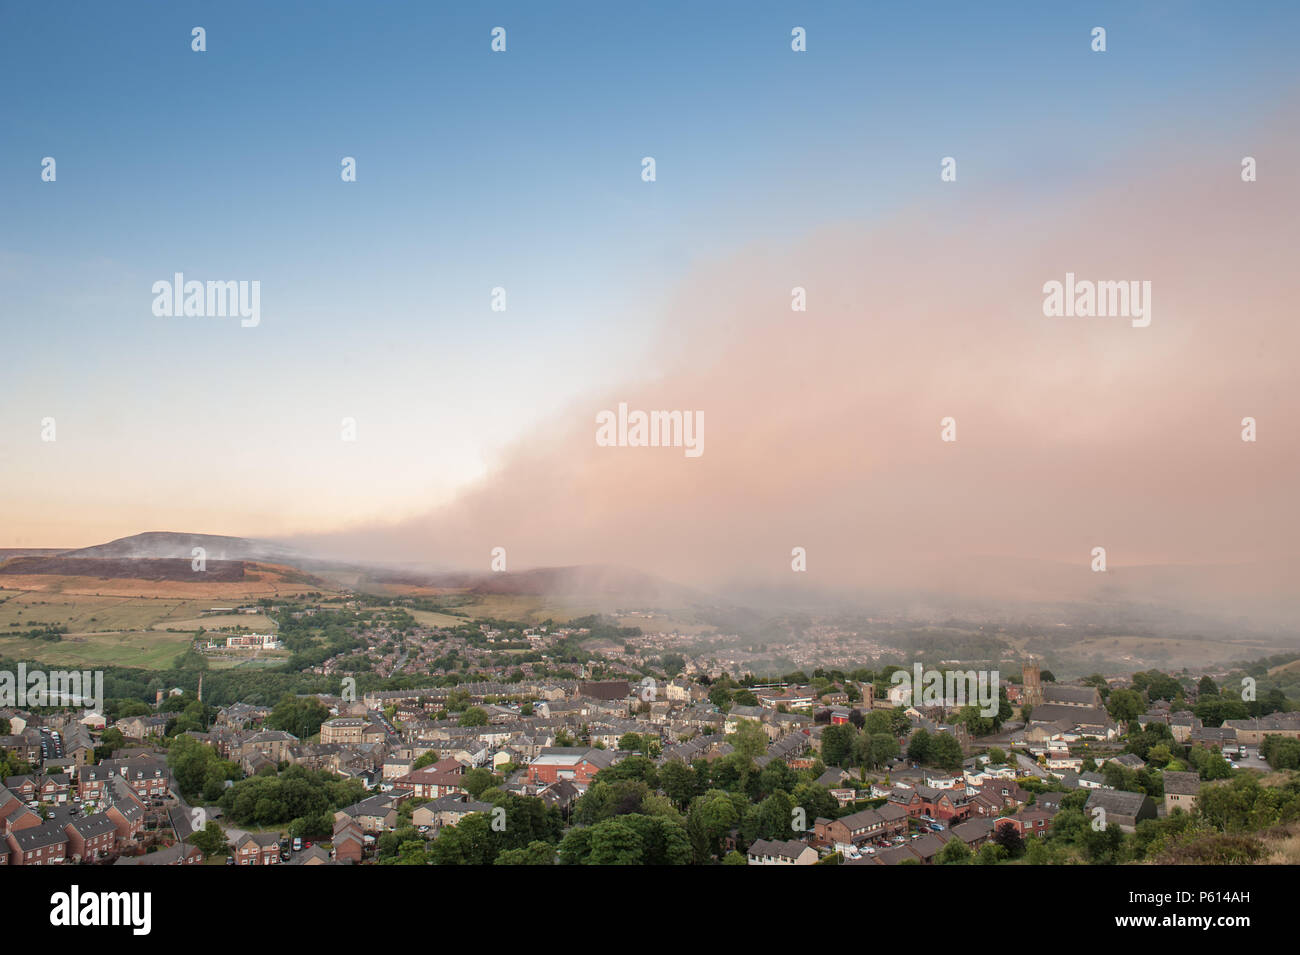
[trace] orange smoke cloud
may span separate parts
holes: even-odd
[[[933,561],[993,554],[1063,562],[1087,569],[1092,547],[1106,546],[1110,565],[1269,562],[1292,557],[1296,532],[1297,419],[1294,236],[1299,192],[1282,174],[1242,183],[1234,158],[1217,149],[1184,147],[1177,168],[1114,167],[1109,184],[1088,194],[1063,183],[1067,197],[990,195],[975,183],[936,184],[936,201],[887,223],[826,226],[786,250],[757,246],[699,267],[664,318],[661,349],[646,364],[662,373],[575,406],[511,450],[488,479],[421,519],[316,538],[314,544],[334,552],[487,570],[491,547],[506,546],[511,567],[596,563],[627,564],[700,586],[741,579],[789,579],[791,547],[808,548],[808,579],[832,586],[940,584],[926,576]],[[623,401],[632,408],[700,411],[705,421],[703,456],[688,458],[680,448],[598,447],[595,415]],[[1151,324],[1137,329],[1127,318],[1050,318],[1043,316],[1044,284],[1069,272],[1084,280],[1151,281]],[[940,441],[941,418],[955,418],[957,441]],[[807,289],[807,312],[791,311],[793,287]],[[1258,442],[1240,440],[1246,416],[1258,421]]]

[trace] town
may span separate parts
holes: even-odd
[[[1210,676],[1148,671],[1059,682],[1041,660],[1025,658],[1016,671],[980,675],[997,695],[991,707],[937,693],[912,700],[902,664],[810,670],[775,679],[730,672],[701,655],[600,653],[647,640],[639,630],[599,616],[534,624],[444,615],[438,626],[416,620],[431,610],[419,601],[346,596],[217,609],[214,616],[265,613],[278,632],[215,639],[201,634],[171,672],[110,670],[103,707],[0,709],[0,865],[261,865],[582,864],[875,865],[1292,862],[1300,807],[1300,707],[1268,678],[1295,669],[1296,655]],[[261,672],[208,666],[229,654],[277,654]],[[960,686],[956,665],[922,675],[927,686]]]

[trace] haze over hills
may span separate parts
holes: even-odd
[[[479,596],[502,595],[603,598],[610,605],[690,606],[715,603],[711,595],[633,569],[610,566],[585,566],[534,568],[516,572],[449,571],[412,564],[361,563],[319,558],[275,542],[219,535],[153,531],[73,550],[29,548],[0,551],[0,573],[75,576],[107,576],[136,579],[159,579],[161,575],[170,577],[168,563],[189,567],[195,548],[203,548],[210,569],[220,568],[222,577],[232,574],[243,561],[281,565],[319,576],[323,585],[332,583],[347,587],[452,591]]]
[[[162,561],[190,562],[194,548],[202,547],[214,567],[242,561],[280,564],[317,577],[322,584],[361,590],[452,592],[480,597],[501,596],[582,599],[603,610],[638,608],[746,608],[766,613],[887,614],[925,619],[953,615],[1002,623],[1013,621],[1048,627],[1064,622],[1171,632],[1262,632],[1294,635],[1300,562],[1292,561],[1247,564],[1110,567],[1106,573],[1093,573],[1088,566],[1016,558],[940,559],[896,565],[891,572],[869,575],[859,587],[821,586],[815,572],[758,580],[736,579],[709,592],[627,567],[600,564],[534,568],[505,572],[473,571],[410,563],[355,562],[321,558],[278,542],[231,536],[153,531],[73,550],[29,549],[0,552],[0,573],[85,575],[98,565],[105,576],[157,579]]]

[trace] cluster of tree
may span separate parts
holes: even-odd
[[[563,822],[558,809],[536,798],[523,797],[496,789],[487,789],[478,798],[493,804],[493,812],[472,813],[453,826],[443,827],[435,840],[427,841],[414,827],[406,826],[381,836],[377,842],[377,857],[380,864],[401,865],[492,865],[506,852],[506,863],[515,863],[541,859],[548,850],[540,850],[537,843],[548,846],[552,862],[563,830]]]
[[[1272,768],[1279,770],[1291,770],[1300,769],[1300,740],[1271,734],[1267,734],[1260,746],[1260,752]]]
[[[237,780],[243,775],[237,763],[222,758],[215,749],[188,736],[179,736],[170,741],[167,751],[168,767],[182,794],[187,799],[214,802],[220,799],[226,788],[227,781]]]
[[[12,776],[29,775],[34,771],[32,765],[12,751],[0,750],[0,779],[4,779]]]
[[[1048,837],[1028,839],[1025,859],[1032,864],[1064,864],[1078,859],[1095,864],[1117,864],[1135,861],[1165,864],[1246,864],[1261,861],[1266,849],[1257,834],[1283,824],[1300,821],[1300,777],[1277,787],[1263,787],[1255,775],[1238,773],[1226,784],[1203,787],[1191,814],[1177,808],[1170,816],[1140,821],[1134,834],[1126,834],[1114,824],[1099,829],[1083,810],[1089,793],[1074,791],[1062,797],[1060,811],[1054,816]]]
[[[981,845],[978,851],[974,851],[959,838],[951,838],[936,856],[935,863],[942,865],[995,865],[1003,861],[1018,859],[1025,855],[1027,847],[1023,838],[1012,824],[995,826],[991,841]]]
[[[297,696],[287,693],[275,704],[265,722],[269,728],[287,732],[303,740],[319,733],[321,724],[330,718],[330,710],[318,699],[311,696]]]
[[[827,764],[844,768],[860,767],[867,769],[878,769],[901,754],[897,737],[891,732],[860,729],[851,724],[829,725],[823,730],[822,745],[822,758]]]
[[[311,771],[299,766],[290,766],[278,774],[261,774],[243,780],[224,790],[218,802],[229,819],[238,825],[266,826],[286,823],[302,818],[318,817],[325,812],[338,809],[363,799],[367,794],[364,784],[354,779],[344,779],[326,771]]]
[[[771,760],[759,770],[743,749],[715,761],[698,760],[693,766],[674,759],[659,767],[650,759],[633,755],[600,773],[572,809],[572,821],[577,827],[602,833],[621,833],[618,844],[635,844],[622,829],[608,824],[631,816],[662,820],[658,825],[676,826],[684,833],[690,848],[689,861],[703,863],[724,857],[723,843],[734,829],[740,842],[747,844],[758,838],[789,839],[808,829],[818,816],[833,817],[845,813],[826,788],[812,781],[821,773],[821,764],[798,772],[780,760]],[[667,833],[668,844],[640,833],[648,858],[658,858],[664,844],[677,845],[675,833]],[[587,847],[586,836],[574,835],[572,845],[583,846],[583,851],[572,855],[584,862]],[[561,846],[561,861],[571,861]],[[633,820],[634,827],[651,825]]]
[[[963,755],[960,744],[951,734],[941,732],[932,734],[922,729],[916,731],[909,741],[907,751],[908,758],[918,763],[935,766],[952,771],[960,768],[963,760]]]
[[[1007,697],[1005,687],[999,686],[999,700],[997,709],[992,715],[986,715],[982,707],[969,704],[961,707],[952,719],[955,724],[966,726],[972,735],[976,737],[989,735],[998,731],[1004,722],[1011,718],[1014,711]]]
[[[1233,774],[1231,767],[1227,761],[1218,750],[1211,749],[1196,744],[1187,749],[1186,762],[1200,774],[1202,780],[1213,780],[1230,778]]]
[[[593,825],[573,828],[565,835],[558,848],[559,862],[568,865],[686,865],[693,861],[692,845],[687,833],[687,827],[679,820],[669,816],[628,813],[603,820]]]
[[[65,625],[42,625],[26,631],[19,632],[14,635],[29,639],[50,642],[60,642],[63,635],[69,631]]]

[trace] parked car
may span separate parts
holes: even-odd
[[[303,842],[301,838],[295,837],[292,843],[292,852],[300,852],[303,848]]]

